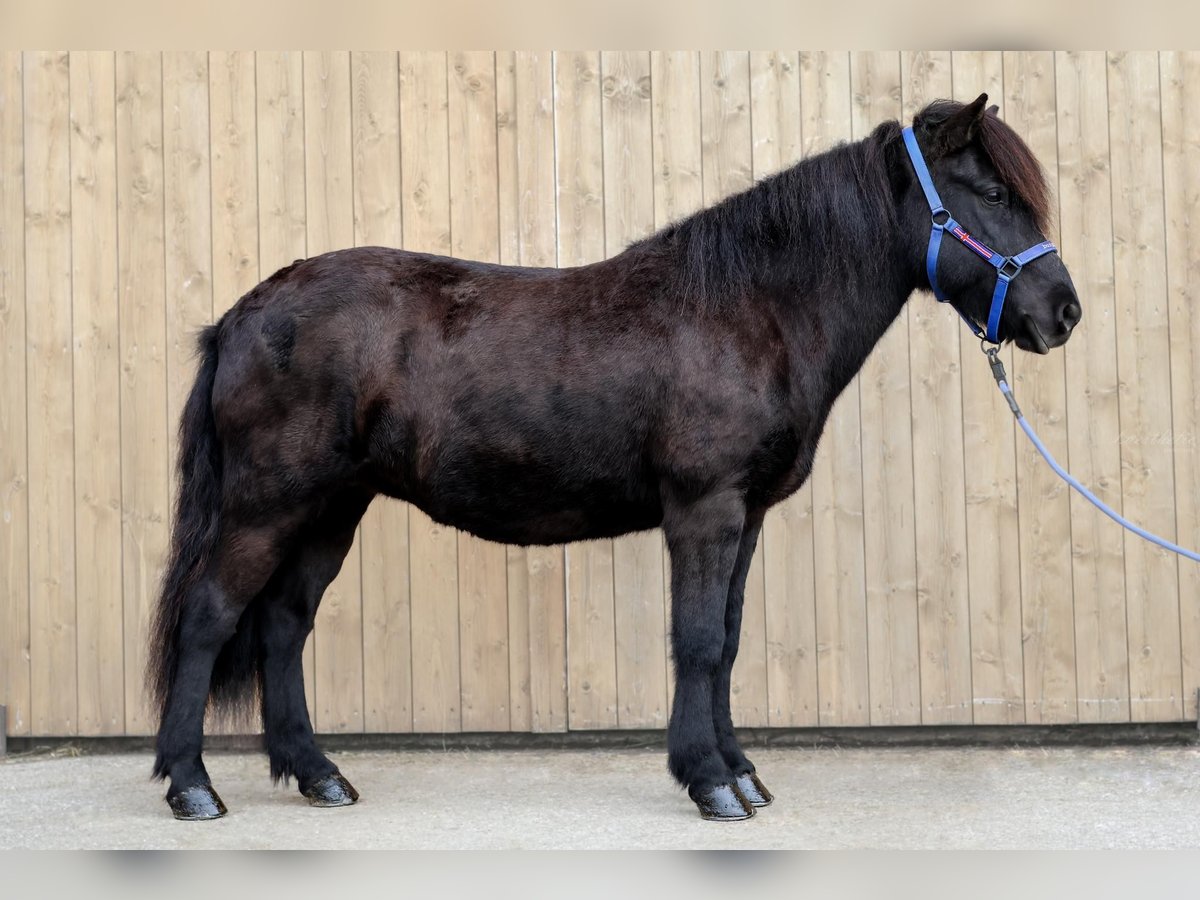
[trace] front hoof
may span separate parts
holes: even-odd
[[[177,820],[192,821],[209,820],[223,817],[227,812],[227,808],[210,785],[195,785],[167,797],[167,801],[171,808],[174,816]]]
[[[358,801],[359,795],[353,786],[337,771],[317,781],[301,792],[307,798],[312,806],[323,808],[339,807],[352,805]]]
[[[699,810],[702,819],[710,821],[739,821],[748,819],[755,815],[755,808],[743,794],[735,784],[722,784],[701,791],[689,793]]]
[[[737,788],[753,807],[767,807],[773,802],[773,796],[753,771],[737,776],[736,781]]]

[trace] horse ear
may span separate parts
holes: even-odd
[[[941,127],[940,142],[946,152],[954,152],[967,146],[974,136],[978,124],[986,113],[988,94],[982,93],[976,99],[948,118]]]
[[[995,116],[999,115],[999,107],[996,103],[987,108],[987,114]]]

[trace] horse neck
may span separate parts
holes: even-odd
[[[824,405],[830,405],[862,366],[868,355],[899,315],[918,283],[919,275],[901,248],[895,216],[883,204],[894,204],[892,196],[869,197],[843,183],[832,183],[818,166],[803,179],[812,196],[802,207],[804,219],[781,232],[789,236],[758,283],[751,303],[770,308],[785,335],[794,372],[811,385],[814,374],[820,377],[818,395]]]

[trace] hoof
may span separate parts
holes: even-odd
[[[339,807],[352,805],[358,801],[359,795],[353,786],[337,771],[315,782],[302,792],[312,806],[323,808]]]
[[[227,808],[210,785],[197,785],[185,789],[179,793],[166,797],[176,819],[188,821],[210,820],[222,817],[227,813]]]
[[[755,815],[755,808],[741,792],[735,784],[724,784],[696,793],[689,793],[699,810],[702,819],[713,821],[739,821],[748,819]]]
[[[753,807],[767,807],[773,802],[773,796],[763,783],[759,779],[755,772],[738,775],[736,781],[737,788]]]

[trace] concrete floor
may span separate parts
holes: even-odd
[[[1106,748],[982,748],[760,749],[751,754],[777,800],[749,822],[722,824],[701,822],[688,798],[669,781],[661,752],[648,750],[362,751],[330,754],[364,797],[353,809],[311,809],[293,788],[271,787],[264,757],[257,754],[212,752],[205,758],[214,784],[231,811],[216,822],[176,823],[161,799],[162,786],[148,782],[150,754],[23,756],[0,760],[0,848],[1037,848],[1200,847],[1200,747],[1143,746]]]

